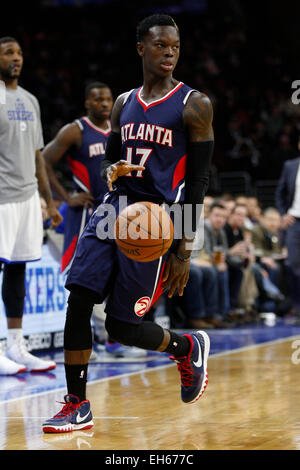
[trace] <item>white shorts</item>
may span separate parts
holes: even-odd
[[[32,261],[40,259],[42,254],[43,230],[43,223],[42,218],[41,205],[38,190],[31,198],[23,202],[16,202],[0,204],[0,261],[9,262],[21,262]]]

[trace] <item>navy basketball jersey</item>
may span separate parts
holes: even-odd
[[[120,122],[122,143],[121,158],[131,163],[145,166],[145,171],[135,171],[117,180],[118,188],[137,200],[148,200],[160,203],[164,202],[171,203],[184,201],[184,182],[187,153],[187,136],[183,122],[183,110],[189,96],[193,89],[181,82],[165,96],[147,104],[141,97],[142,87],[127,93],[120,116]]]
[[[82,146],[78,149],[71,149],[67,155],[67,160],[71,170],[75,187],[76,190],[90,192],[95,199],[95,202],[101,202],[103,196],[108,190],[106,183],[103,180],[100,175],[100,169],[102,161],[104,157],[107,140],[111,131],[110,122],[109,124],[109,128],[106,130],[101,129],[93,124],[87,117],[83,117],[75,121],[82,131]]]

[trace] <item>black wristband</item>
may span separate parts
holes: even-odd
[[[197,207],[202,204],[209,184],[210,167],[213,153],[214,145],[214,141],[206,141],[204,142],[190,142],[188,145],[188,154],[186,167],[185,184],[185,198],[184,203],[187,205],[191,205],[192,211],[191,224],[192,231],[195,232],[199,218],[201,214]]]

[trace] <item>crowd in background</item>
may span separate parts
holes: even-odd
[[[204,202],[204,224],[199,225],[204,231],[203,246],[194,248],[189,279],[182,298],[176,297],[170,300],[166,293],[157,305],[155,314],[159,322],[159,317],[169,317],[171,324],[179,328],[189,327],[198,328],[225,328],[252,322],[260,321],[260,314],[268,311],[281,318],[293,312],[289,289],[288,275],[285,261],[287,257],[281,214],[274,206],[262,209],[257,197],[235,196],[224,194],[217,198],[207,195]]]

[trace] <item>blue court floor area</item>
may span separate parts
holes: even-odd
[[[211,342],[211,355],[246,347],[252,345],[270,342],[290,337],[300,336],[300,326],[295,326],[287,320],[278,319],[274,326],[268,326],[262,323],[237,327],[230,329],[216,329],[208,331]],[[31,373],[27,372],[19,374],[15,376],[0,376],[0,403],[23,397],[58,389],[65,390],[65,379],[62,350],[57,350],[45,353],[34,353],[42,357],[47,357],[55,360],[57,364],[56,369],[45,373]],[[95,357],[90,361],[88,379],[89,382],[93,381],[104,380],[109,377],[116,376],[122,376],[122,380],[126,382],[126,376],[133,373],[142,372],[150,368],[159,367],[170,364],[168,354],[148,351],[146,357],[132,358],[115,358],[104,351],[104,348],[98,345]],[[181,334],[186,331],[180,331]]]

